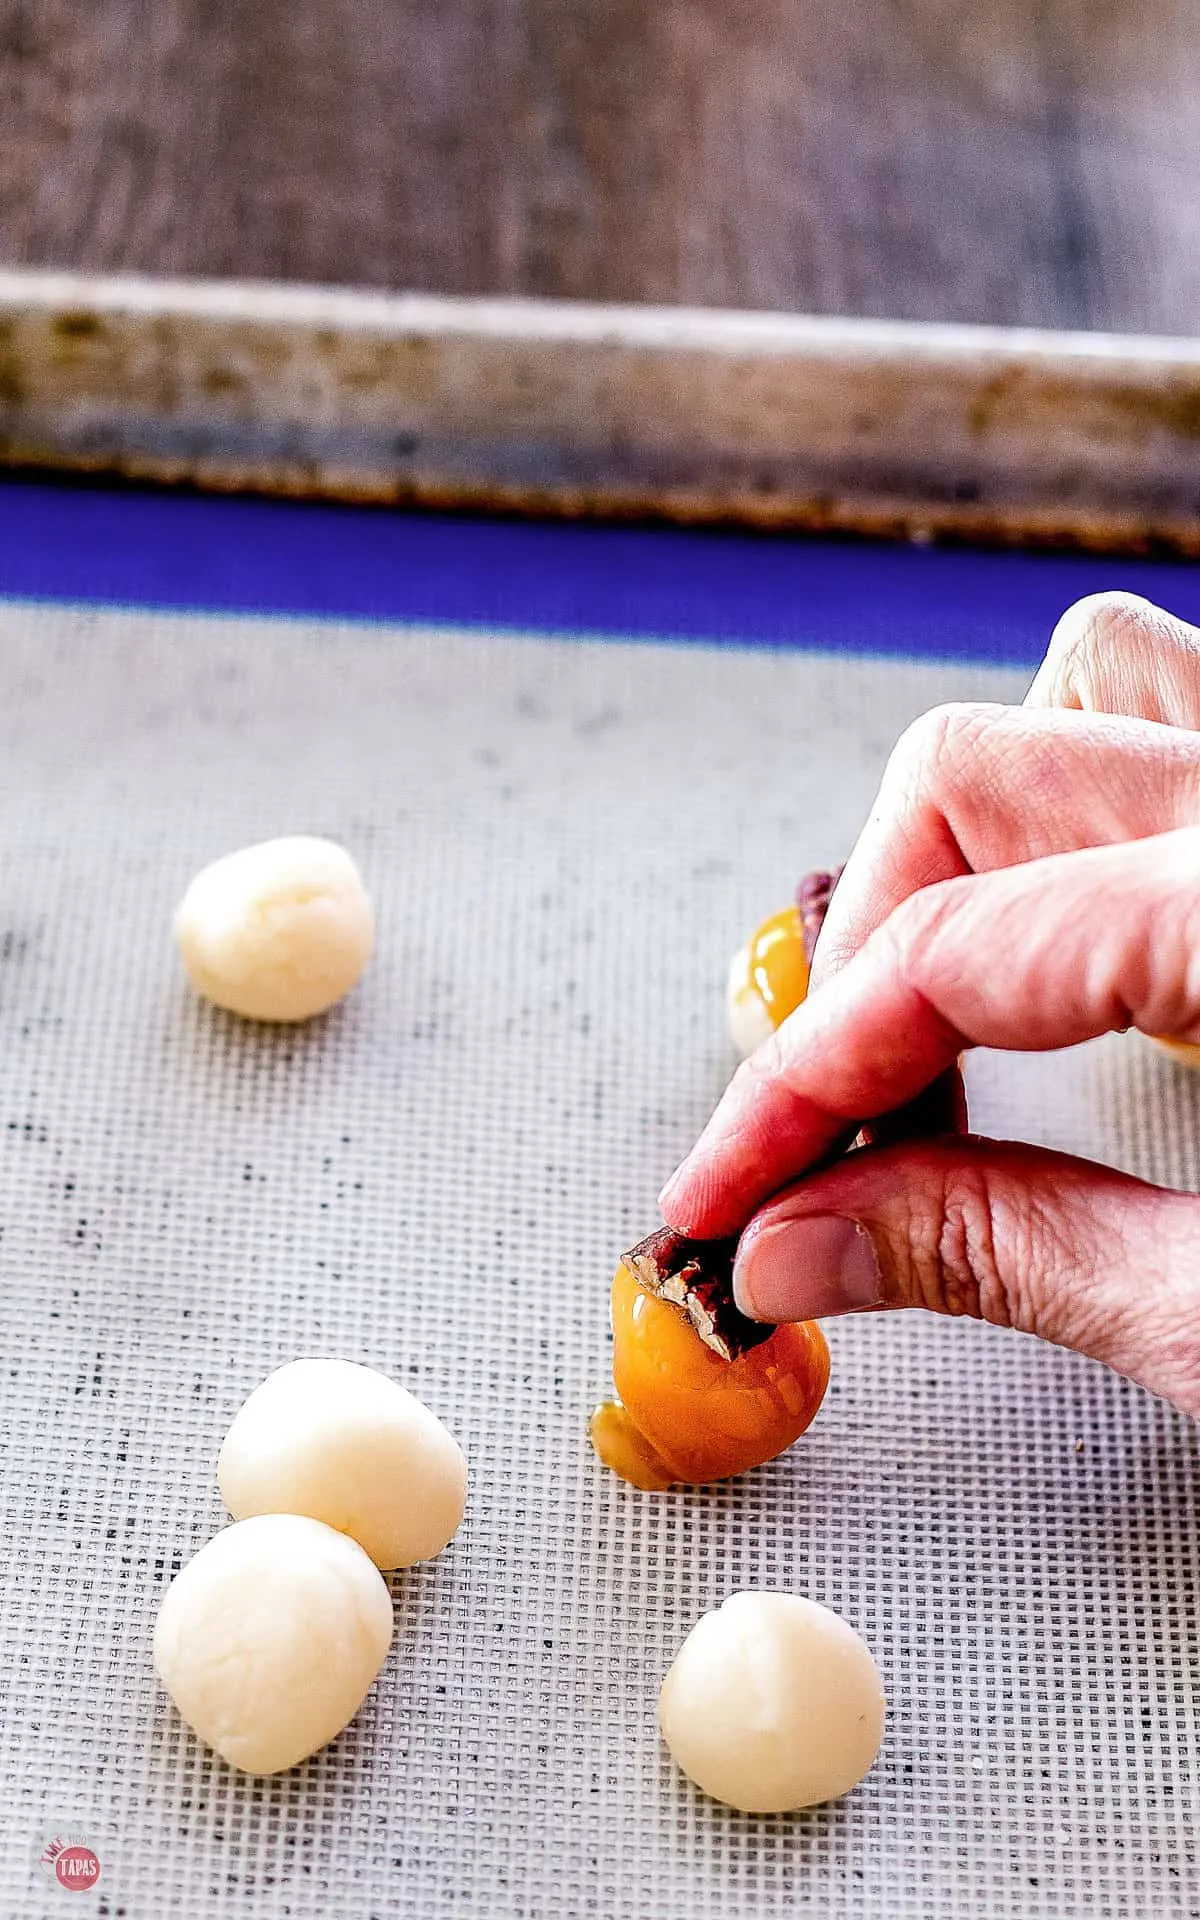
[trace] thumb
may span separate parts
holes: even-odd
[[[950,1315],[965,1315],[1033,1334],[1101,1361],[1195,1415],[1200,1414],[1200,1199],[1148,1185],[1086,1161],[1019,1144],[952,1138],[856,1152],[765,1205],[743,1234],[734,1269],[735,1295],[743,1311],[758,1320],[793,1321],[873,1308],[919,1307]]]

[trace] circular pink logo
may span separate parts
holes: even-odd
[[[100,1862],[95,1852],[88,1846],[80,1842],[65,1844],[50,1842],[43,1860],[60,1886],[69,1891],[88,1891],[95,1887],[100,1877]]]

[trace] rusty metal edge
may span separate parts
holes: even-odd
[[[1200,554],[1200,345],[1189,341],[664,309],[596,308],[527,301],[459,300],[323,289],[93,277],[0,270],[0,465],[232,491],[574,516],[634,517],[883,535]]]

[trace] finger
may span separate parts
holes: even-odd
[[[1200,631],[1138,596],[1129,593],[1109,592],[1089,596],[1069,608],[1057,625],[1044,660],[1026,698],[1026,706],[1067,708],[1132,716],[1174,727],[1200,728]]]
[[[902,901],[922,887],[971,872],[988,871],[1069,850],[1141,838],[1200,820],[1200,736],[1110,716],[960,704],[934,709],[906,731],[889,761],[874,808],[830,902],[813,967],[814,988],[838,970]]]
[[[1061,1047],[1134,1024],[1149,1034],[1200,1036],[1200,829],[1192,828],[1131,844],[1061,855],[995,873],[944,882],[910,897],[840,972],[800,1007],[734,1077],[707,1128],[660,1198],[665,1218],[680,1231],[716,1238],[738,1232],[761,1202],[827,1154],[852,1120],[870,1119],[918,1096],[971,1045],[1027,1051]]]
[[[966,1315],[1040,1336],[1098,1359],[1194,1414],[1200,1413],[1200,1199],[1155,1188],[1090,1163],[1029,1146],[956,1139],[857,1153],[776,1199],[757,1216],[742,1238],[735,1268],[735,1294],[744,1312],[769,1321],[819,1318],[867,1308],[921,1307],[947,1315]]]

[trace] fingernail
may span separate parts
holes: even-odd
[[[881,1272],[872,1241],[860,1223],[836,1215],[812,1215],[806,1217],[768,1221],[760,1227],[752,1226],[744,1237],[734,1267],[734,1294],[738,1307],[751,1318],[775,1322],[827,1317],[884,1304]]]

